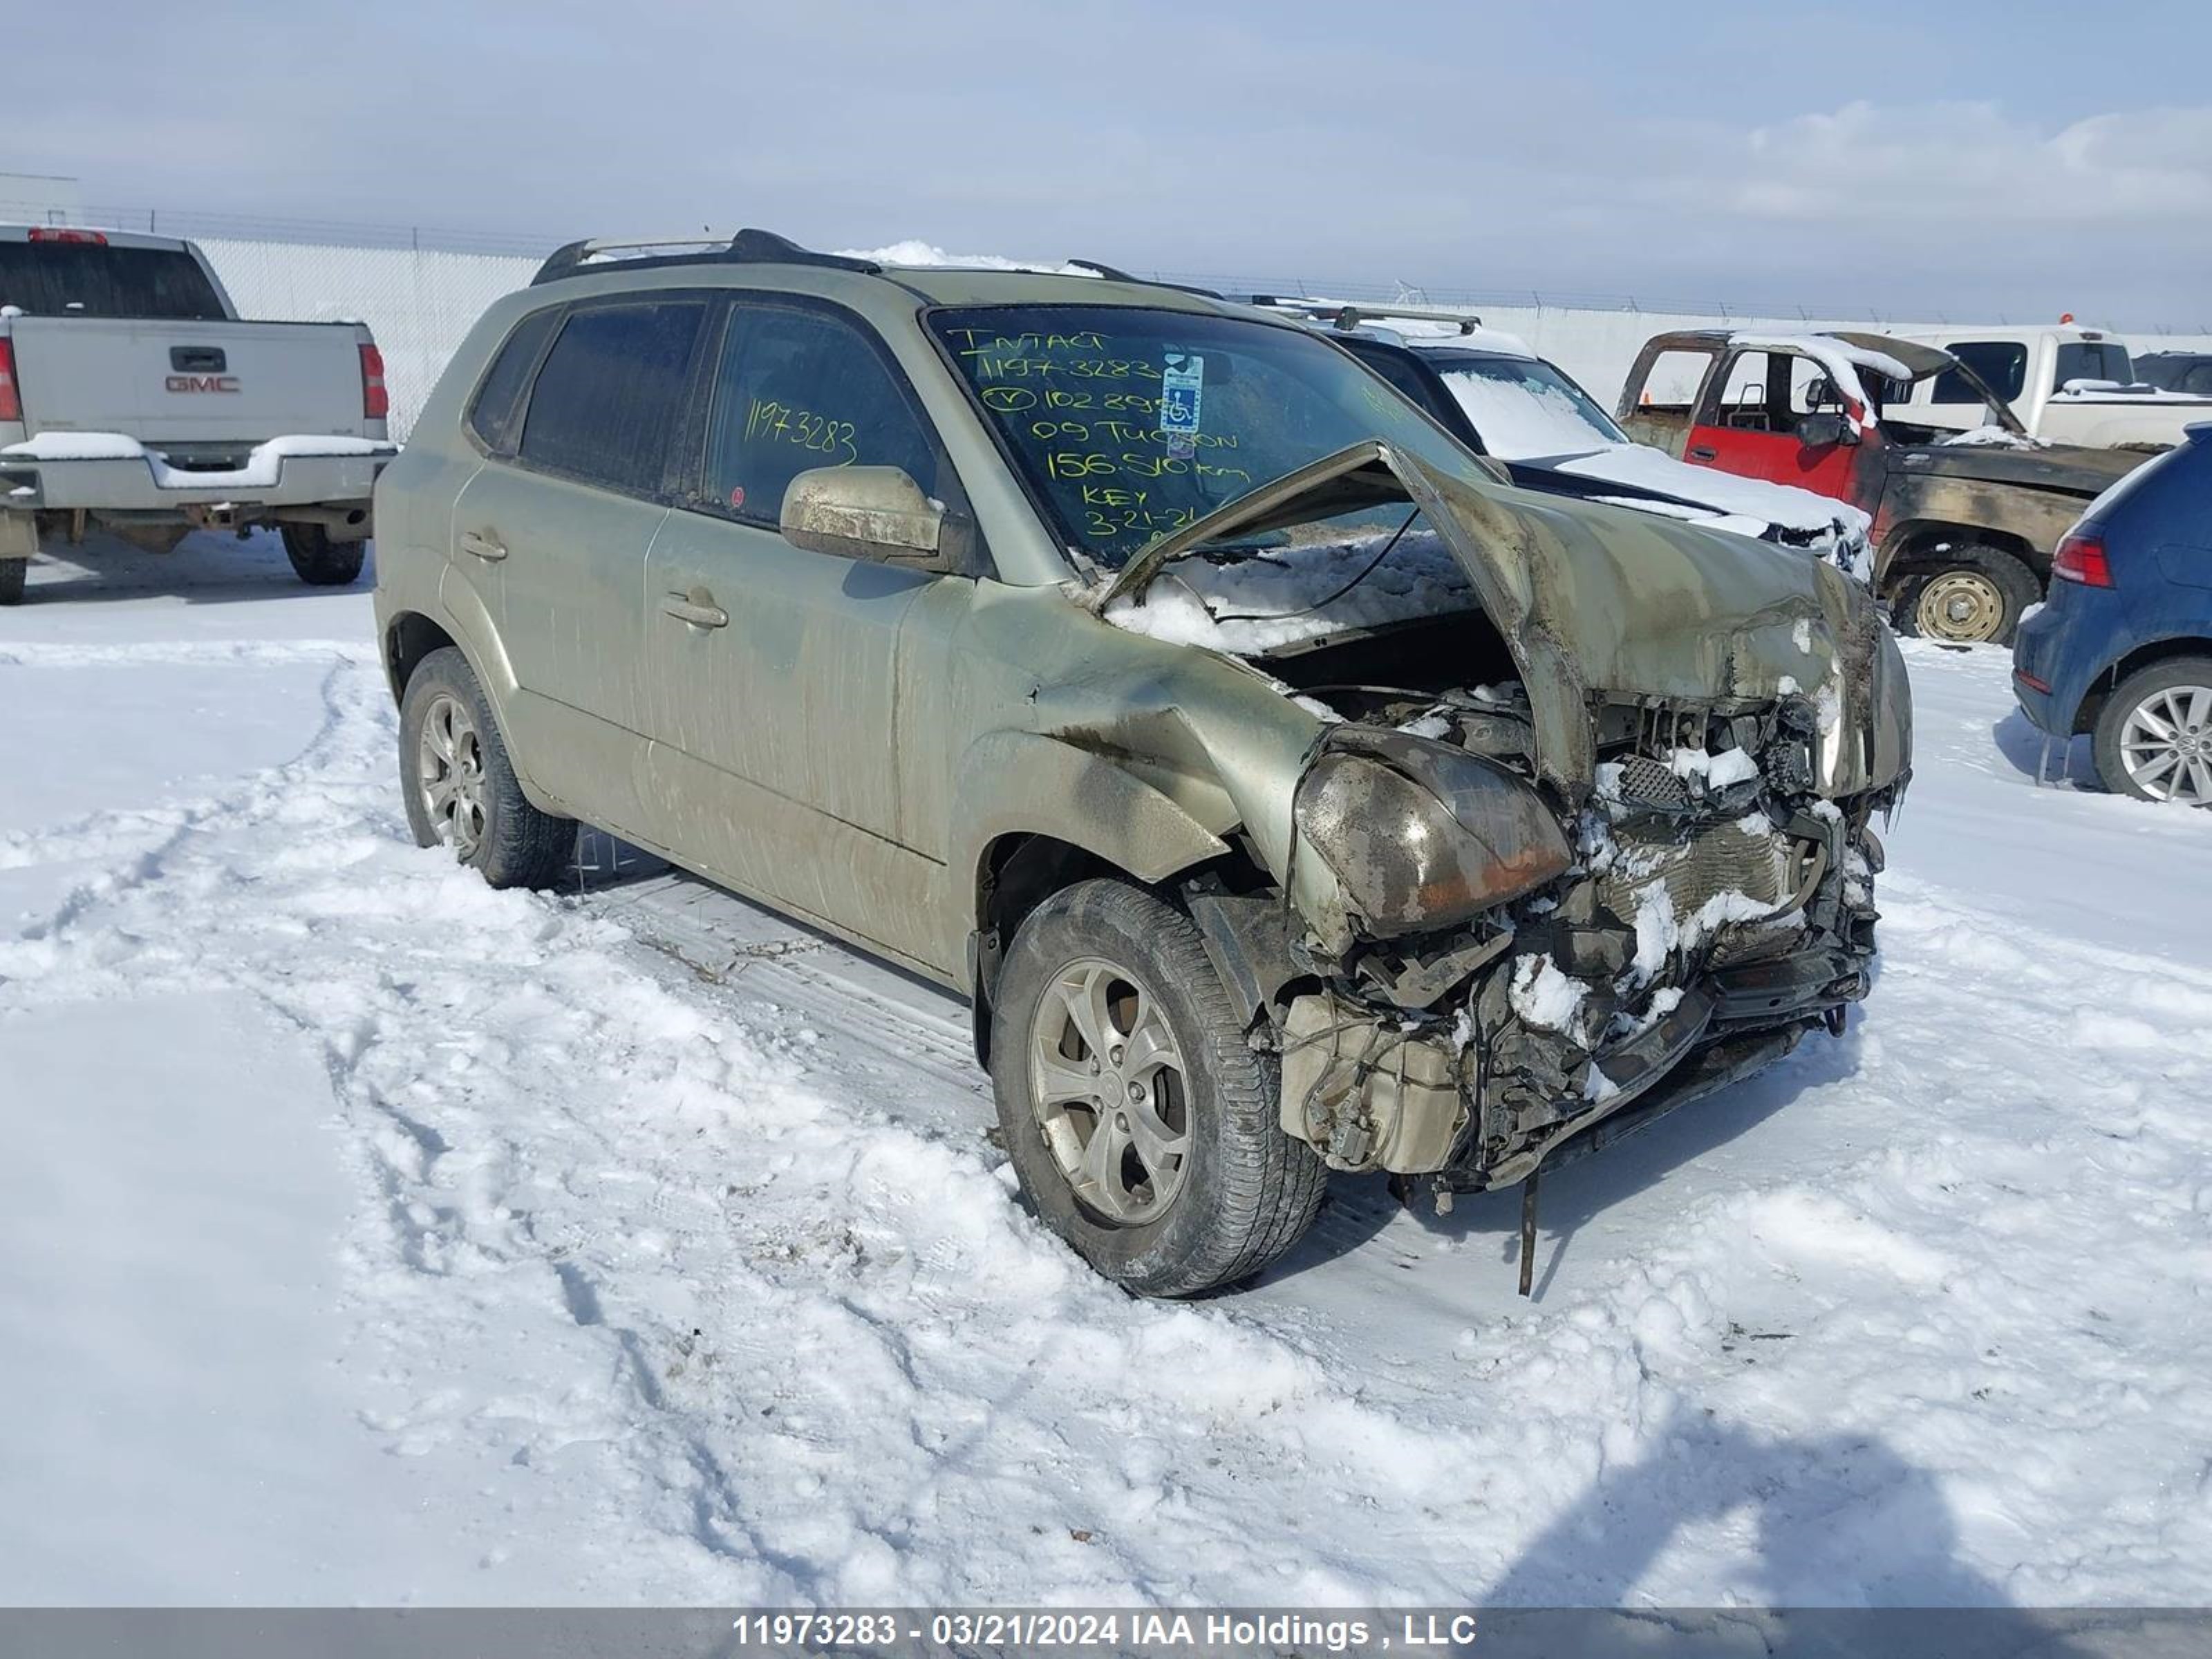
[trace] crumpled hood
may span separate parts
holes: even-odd
[[[1455,558],[1519,665],[1534,721],[1539,775],[1576,805],[1595,787],[1595,701],[1620,699],[1747,708],[1802,693],[1817,708],[1816,783],[1825,796],[1851,794],[1894,780],[1910,765],[1911,700],[1902,659],[1865,592],[1831,564],[1758,542],[1624,510],[1562,503],[1532,493],[1476,484],[1403,451],[1370,440],[1285,476],[1146,550],[1093,603],[1140,591],[1167,559],[1231,531],[1287,524],[1358,502],[1410,498]]]

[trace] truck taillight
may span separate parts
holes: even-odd
[[[102,232],[70,228],[36,227],[27,231],[27,240],[35,243],[87,244],[103,246],[107,245],[107,237]]]
[[[385,365],[379,349],[374,344],[363,344],[359,347],[364,418],[382,419],[388,417],[389,400],[385,377]]]
[[[2106,549],[2100,534],[2079,530],[2068,532],[2053,553],[2052,576],[2091,586],[2107,588],[2114,586]]]
[[[16,382],[11,341],[0,337],[0,422],[19,422],[23,418],[20,391]]]

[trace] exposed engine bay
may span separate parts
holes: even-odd
[[[1101,610],[1124,628],[1211,647],[1265,675],[1321,721],[1297,776],[1270,901],[1279,919],[1267,1030],[1282,1056],[1281,1126],[1338,1168],[1422,1178],[1439,1196],[1514,1183],[1782,1057],[1815,1029],[1836,1033],[1869,988],[1881,845],[1869,821],[1893,808],[1910,777],[1910,702],[1895,646],[1857,586],[1814,558],[1730,536],[1627,557],[1577,523],[1553,539],[1401,457],[1379,450],[1319,463],[1223,534],[1202,524],[1109,592],[1141,603]],[[1388,534],[1329,538],[1311,507],[1340,506],[1360,485],[1421,507]],[[1148,601],[1144,592],[1167,558],[1193,554]]]
[[[1600,759],[1592,796],[1571,813],[1547,807],[1534,781],[1534,737],[1522,685],[1508,681],[1437,690],[1328,685],[1310,692],[1344,716],[1325,731],[1297,795],[1302,836],[1360,904],[1354,945],[1336,957],[1293,945],[1322,986],[1292,1000],[1284,1025],[1284,1127],[1322,1149],[1334,1168],[1435,1174],[1457,1191],[1511,1183],[1579,1135],[1638,1105],[1672,1104],[1778,1057],[1815,1027],[1840,1031],[1844,1009],[1867,994],[1875,918],[1870,884],[1883,854],[1869,819],[1894,803],[1895,787],[1837,804],[1814,794],[1810,750],[1821,711],[1802,693],[1747,709],[1617,700],[1596,709]],[[1440,804],[1462,835],[1427,821]]]

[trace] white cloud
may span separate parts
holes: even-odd
[[[1986,101],[1883,106],[1862,100],[1746,134],[1737,171],[1723,198],[1735,211],[1753,218],[1801,220],[1863,215],[1924,221],[2058,224],[2141,220],[2168,232],[2185,230],[2187,217],[2212,214],[2212,108],[2155,108],[2100,114],[2050,128],[2017,118]]]

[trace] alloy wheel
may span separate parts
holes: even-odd
[[[1056,974],[1039,1000],[1029,1042],[1031,1099],[1040,1127],[1059,1171],[1083,1205],[1111,1224],[1133,1227],[1157,1219],[1173,1203],[1184,1182],[1193,1151],[1186,1066],[1158,999],[1128,970],[1100,957],[1073,961]]]
[[[471,858],[481,844],[486,824],[483,754],[480,735],[471,714],[458,697],[441,692],[434,698],[426,712],[418,745],[418,783],[426,812],[440,840],[453,847],[462,861]]]
[[[2122,763],[2131,782],[2150,798],[2192,805],[2212,805],[2212,687],[2182,684],[2154,691],[2130,711],[2123,726],[2119,743]]]

